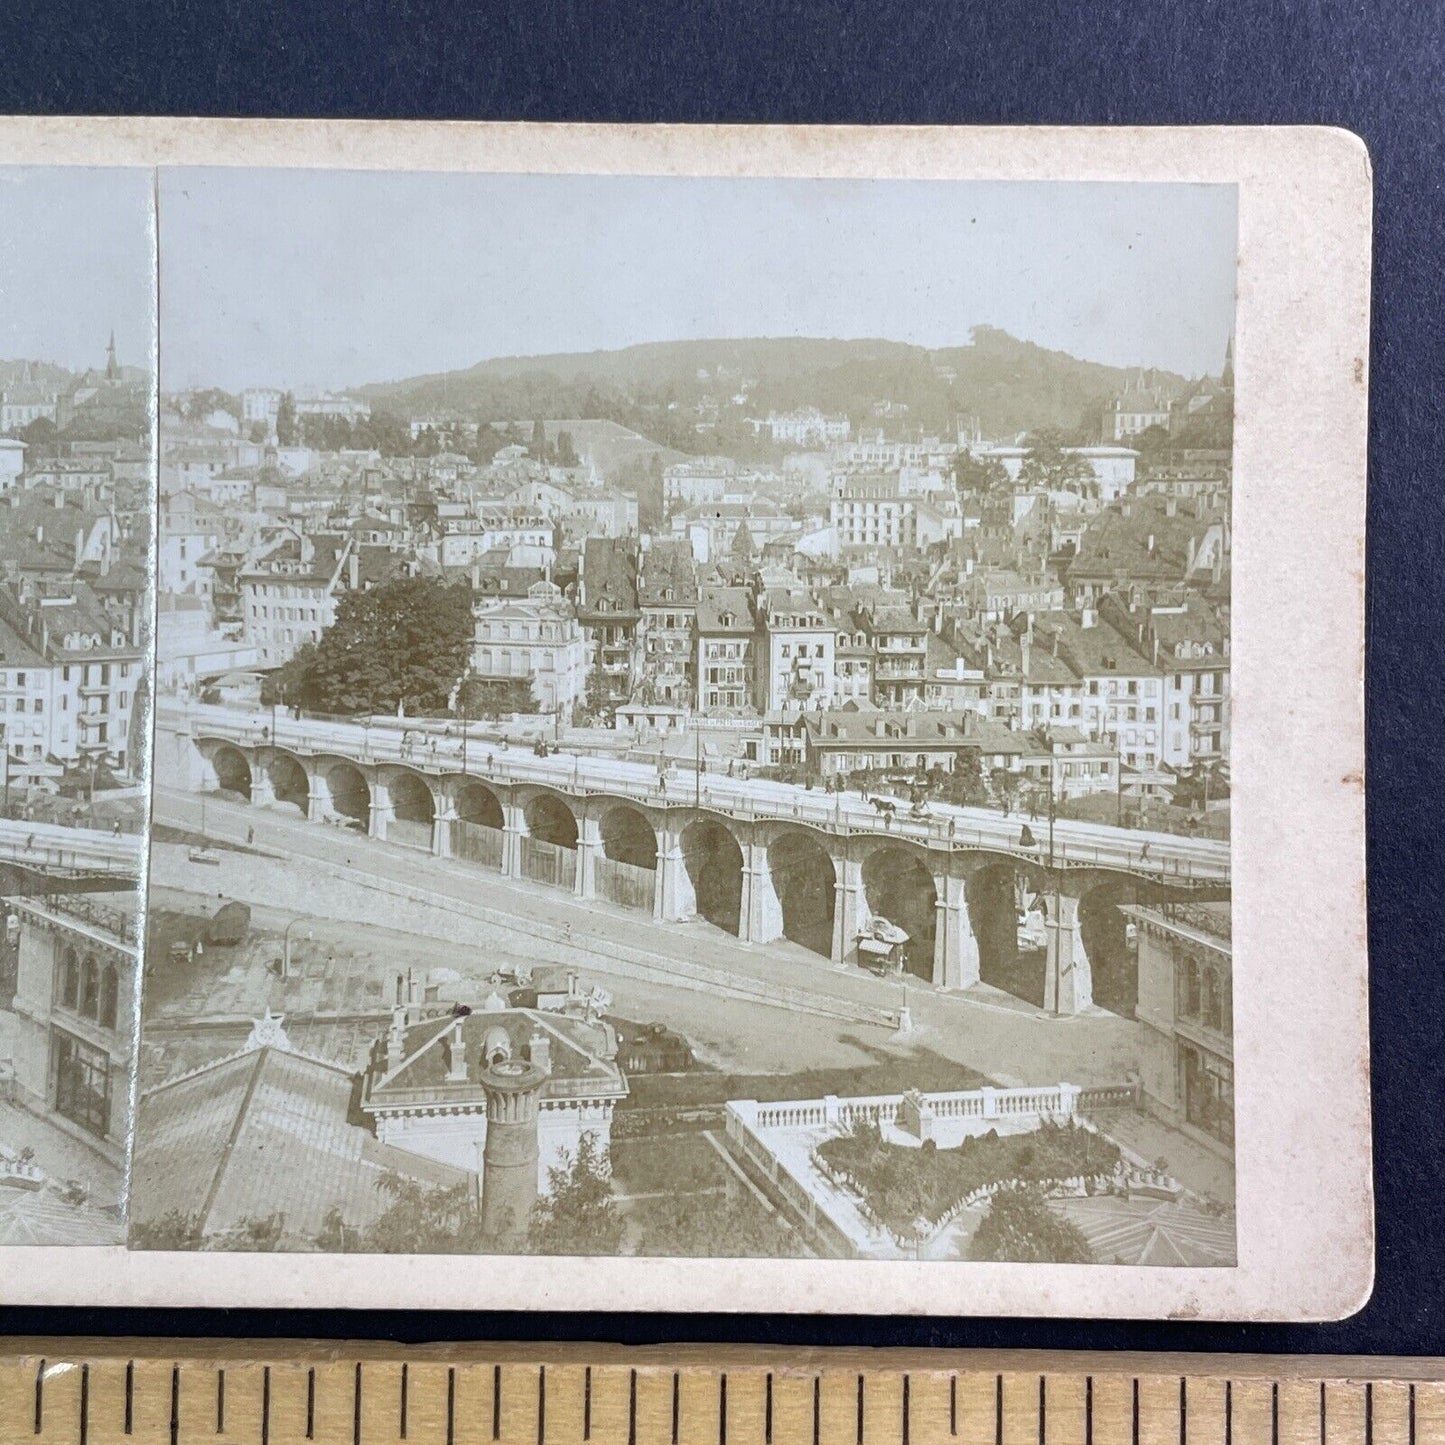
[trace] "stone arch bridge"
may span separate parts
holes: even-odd
[[[1050,857],[1042,844],[1023,847],[1018,820],[900,817],[801,788],[686,775],[681,781],[642,765],[556,754],[543,759],[521,749],[362,737],[362,727],[285,722],[277,728],[202,721],[176,736],[202,789],[226,789],[260,805],[289,805],[310,820],[363,830],[370,836],[639,911],[662,923],[701,918],[754,945],[788,937],[837,962],[856,960],[858,941],[876,917],[892,919],[910,934],[904,957],[910,973],[941,988],[963,989],[980,980],[980,904],[988,882],[1006,875],[1029,889],[1045,916],[1045,1007],[1074,1014],[1092,1004],[1092,974],[1080,927],[1080,906],[1097,891],[1126,889],[1132,902],[1212,901],[1229,897],[1227,849],[1223,868],[1181,853],[1150,854],[1134,837],[1100,846],[1060,839]]]

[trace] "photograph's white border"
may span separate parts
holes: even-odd
[[[1234,1041],[1239,1265],[1230,1269],[770,1260],[134,1253],[119,1249],[12,1248],[0,1263],[0,1304],[654,1310],[1312,1320],[1343,1318],[1367,1299],[1373,1274],[1364,850],[1364,520],[1371,195],[1369,156],[1356,136],[1321,128],[1009,129],[563,126],[522,124],[0,119],[0,165],[235,165],[556,173],[1232,183],[1238,186],[1239,247],[1232,593],[1232,758]]]

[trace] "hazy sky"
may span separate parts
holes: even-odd
[[[1234,314],[1235,190],[1225,186],[611,178],[195,169],[164,172],[160,183],[162,385],[338,387],[469,366],[488,357],[611,348],[654,340],[763,336],[878,337],[935,347],[963,343],[980,322],[1085,358],[1123,365],[1156,365],[1191,375],[1218,370]]]
[[[151,170],[59,167],[0,168],[0,359],[50,360],[73,370],[104,365],[106,342],[113,328],[122,364],[148,366],[153,362],[155,257],[152,221],[153,176]]]

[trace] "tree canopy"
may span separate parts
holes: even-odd
[[[965,449],[960,449],[955,459],[953,471],[955,489],[961,497],[984,493],[1008,481],[1008,474],[1002,463],[995,459],[978,459]]]
[[[1094,1255],[1084,1234],[1073,1222],[1051,1209],[1039,1189],[1020,1185],[1001,1189],[992,1196],[987,1212],[967,1246],[967,1258],[973,1261],[1079,1263],[1095,1263]]]
[[[445,713],[470,655],[473,633],[470,586],[426,577],[396,578],[370,590],[345,593],[338,605],[335,623],[324,632],[312,655],[303,647],[273,681],[277,700],[338,714],[393,712],[417,715]]]
[[[295,398],[290,392],[285,392],[279,402],[275,426],[278,443],[282,446],[293,446],[299,439]]]
[[[1018,479],[1020,486],[1044,488],[1051,491],[1070,491],[1082,493],[1094,486],[1093,471],[1086,460],[1075,452],[1066,449],[1061,433],[1051,429],[1043,429],[1029,437],[1029,449],[1021,465]]]
[[[567,1255],[601,1254],[614,1255],[621,1251],[626,1226],[613,1198],[610,1161],[600,1148],[595,1135],[589,1132],[582,1134],[576,1152],[564,1154],[562,1162],[549,1169],[549,1193],[535,1204],[527,1245],[532,1252]]]

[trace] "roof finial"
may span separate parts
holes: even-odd
[[[114,331],[112,327],[109,339],[107,351],[107,357],[106,376],[108,380],[119,380],[120,371],[116,355],[116,347]]]

